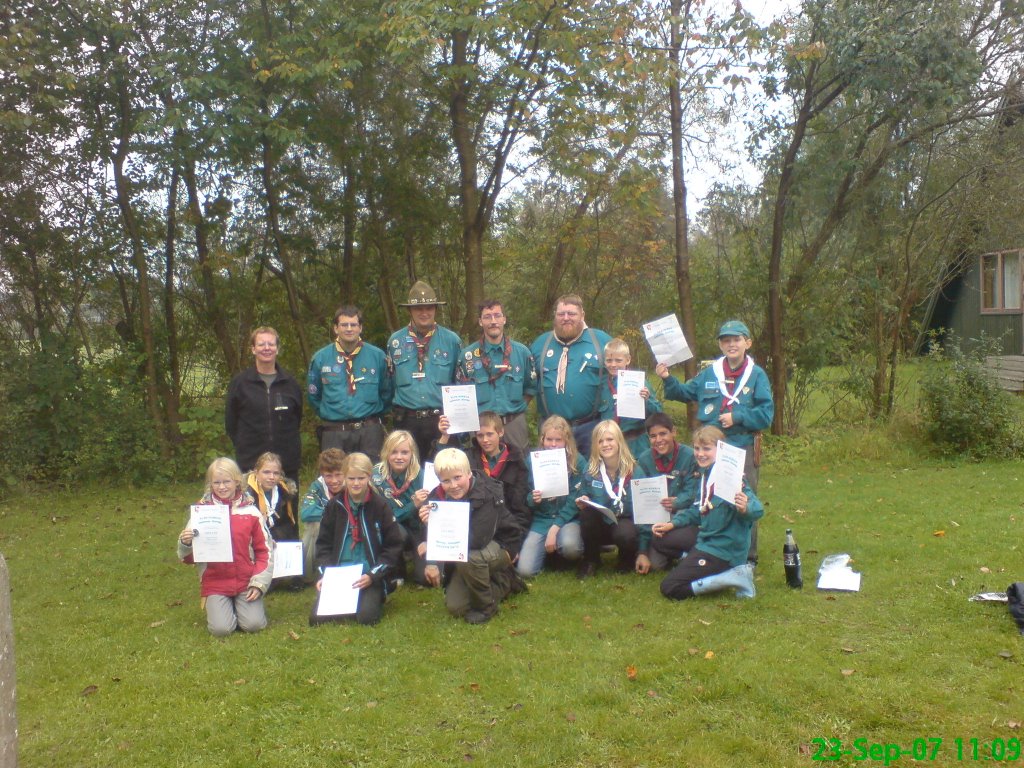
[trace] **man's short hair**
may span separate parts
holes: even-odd
[[[667,413],[661,412],[657,412],[650,415],[645,421],[645,431],[649,432],[653,428],[658,426],[663,427],[671,431],[675,431],[675,426],[671,418]]]
[[[501,301],[496,299],[486,299],[477,304],[478,317],[487,309],[497,306],[504,312],[504,309]]]
[[[581,312],[584,311],[582,298],[577,294],[565,294],[557,298],[555,304],[556,310],[559,305],[569,304],[567,305],[573,305],[579,308]]]
[[[356,317],[359,324],[362,325],[363,321],[363,316],[361,310],[357,307],[353,305],[343,305],[334,313],[333,325],[337,324],[340,317]]]
[[[336,472],[343,471],[345,467],[345,461],[346,455],[344,451],[338,448],[329,448],[320,453],[318,460],[318,471],[321,475],[327,472]]]
[[[273,327],[267,326],[261,326],[252,330],[249,339],[250,346],[255,346],[257,336],[263,334],[270,334],[274,336],[276,345],[280,346],[280,338],[278,332]]]
[[[438,452],[434,460],[434,469],[439,478],[442,473],[447,474],[454,472],[459,471],[467,474],[471,472],[468,456],[461,450],[457,448],[447,448]]]

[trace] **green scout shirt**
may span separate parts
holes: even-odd
[[[457,373],[458,383],[475,383],[478,408],[481,412],[489,410],[503,416],[525,412],[528,404],[525,398],[536,394],[536,374],[532,356],[528,348],[519,342],[511,341],[508,369],[504,369],[504,342],[496,344],[483,340],[469,345],[462,350]],[[486,356],[489,366],[485,366],[482,356]]]
[[[311,361],[307,378],[307,399],[320,418],[326,421],[351,421],[381,415],[390,408],[393,396],[393,381],[384,351],[371,344],[362,341],[362,348],[354,359],[355,393],[349,393],[348,362],[333,343],[317,351]]]
[[[461,342],[458,336],[450,330],[438,325],[428,344],[424,360],[423,371],[419,370],[417,348],[408,328],[401,329],[390,336],[387,352],[394,374],[395,392],[393,404],[409,410],[436,409],[442,408],[441,386],[454,383],[456,370],[460,356]]]

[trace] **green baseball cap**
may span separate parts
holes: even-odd
[[[724,323],[721,327],[718,334],[718,338],[726,336],[742,336],[748,338],[752,338],[748,328],[743,322],[736,320],[731,320]]]

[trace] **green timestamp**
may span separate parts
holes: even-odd
[[[856,762],[865,761],[880,762],[886,767],[902,759],[911,759],[917,761],[933,761],[938,760],[1010,762],[1019,760],[1022,756],[1021,739],[1014,737],[1006,739],[1000,738],[984,739],[959,737],[947,740],[936,737],[915,739],[908,744],[892,742],[877,742],[861,737],[845,745],[840,739],[819,737],[811,740],[813,747],[811,757],[813,761],[837,762],[846,758]]]

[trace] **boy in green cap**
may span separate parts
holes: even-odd
[[[744,472],[745,482],[756,492],[759,477],[760,455],[760,432],[771,425],[774,414],[774,404],[767,374],[746,352],[752,344],[748,327],[740,320],[728,320],[719,329],[718,342],[722,355],[685,384],[670,375],[666,365],[658,364],[656,372],[664,381],[664,396],[666,400],[698,403],[698,417],[702,424],[716,426],[724,432],[724,442],[747,451]],[[757,554],[756,526],[752,532],[749,560],[756,564]]]

